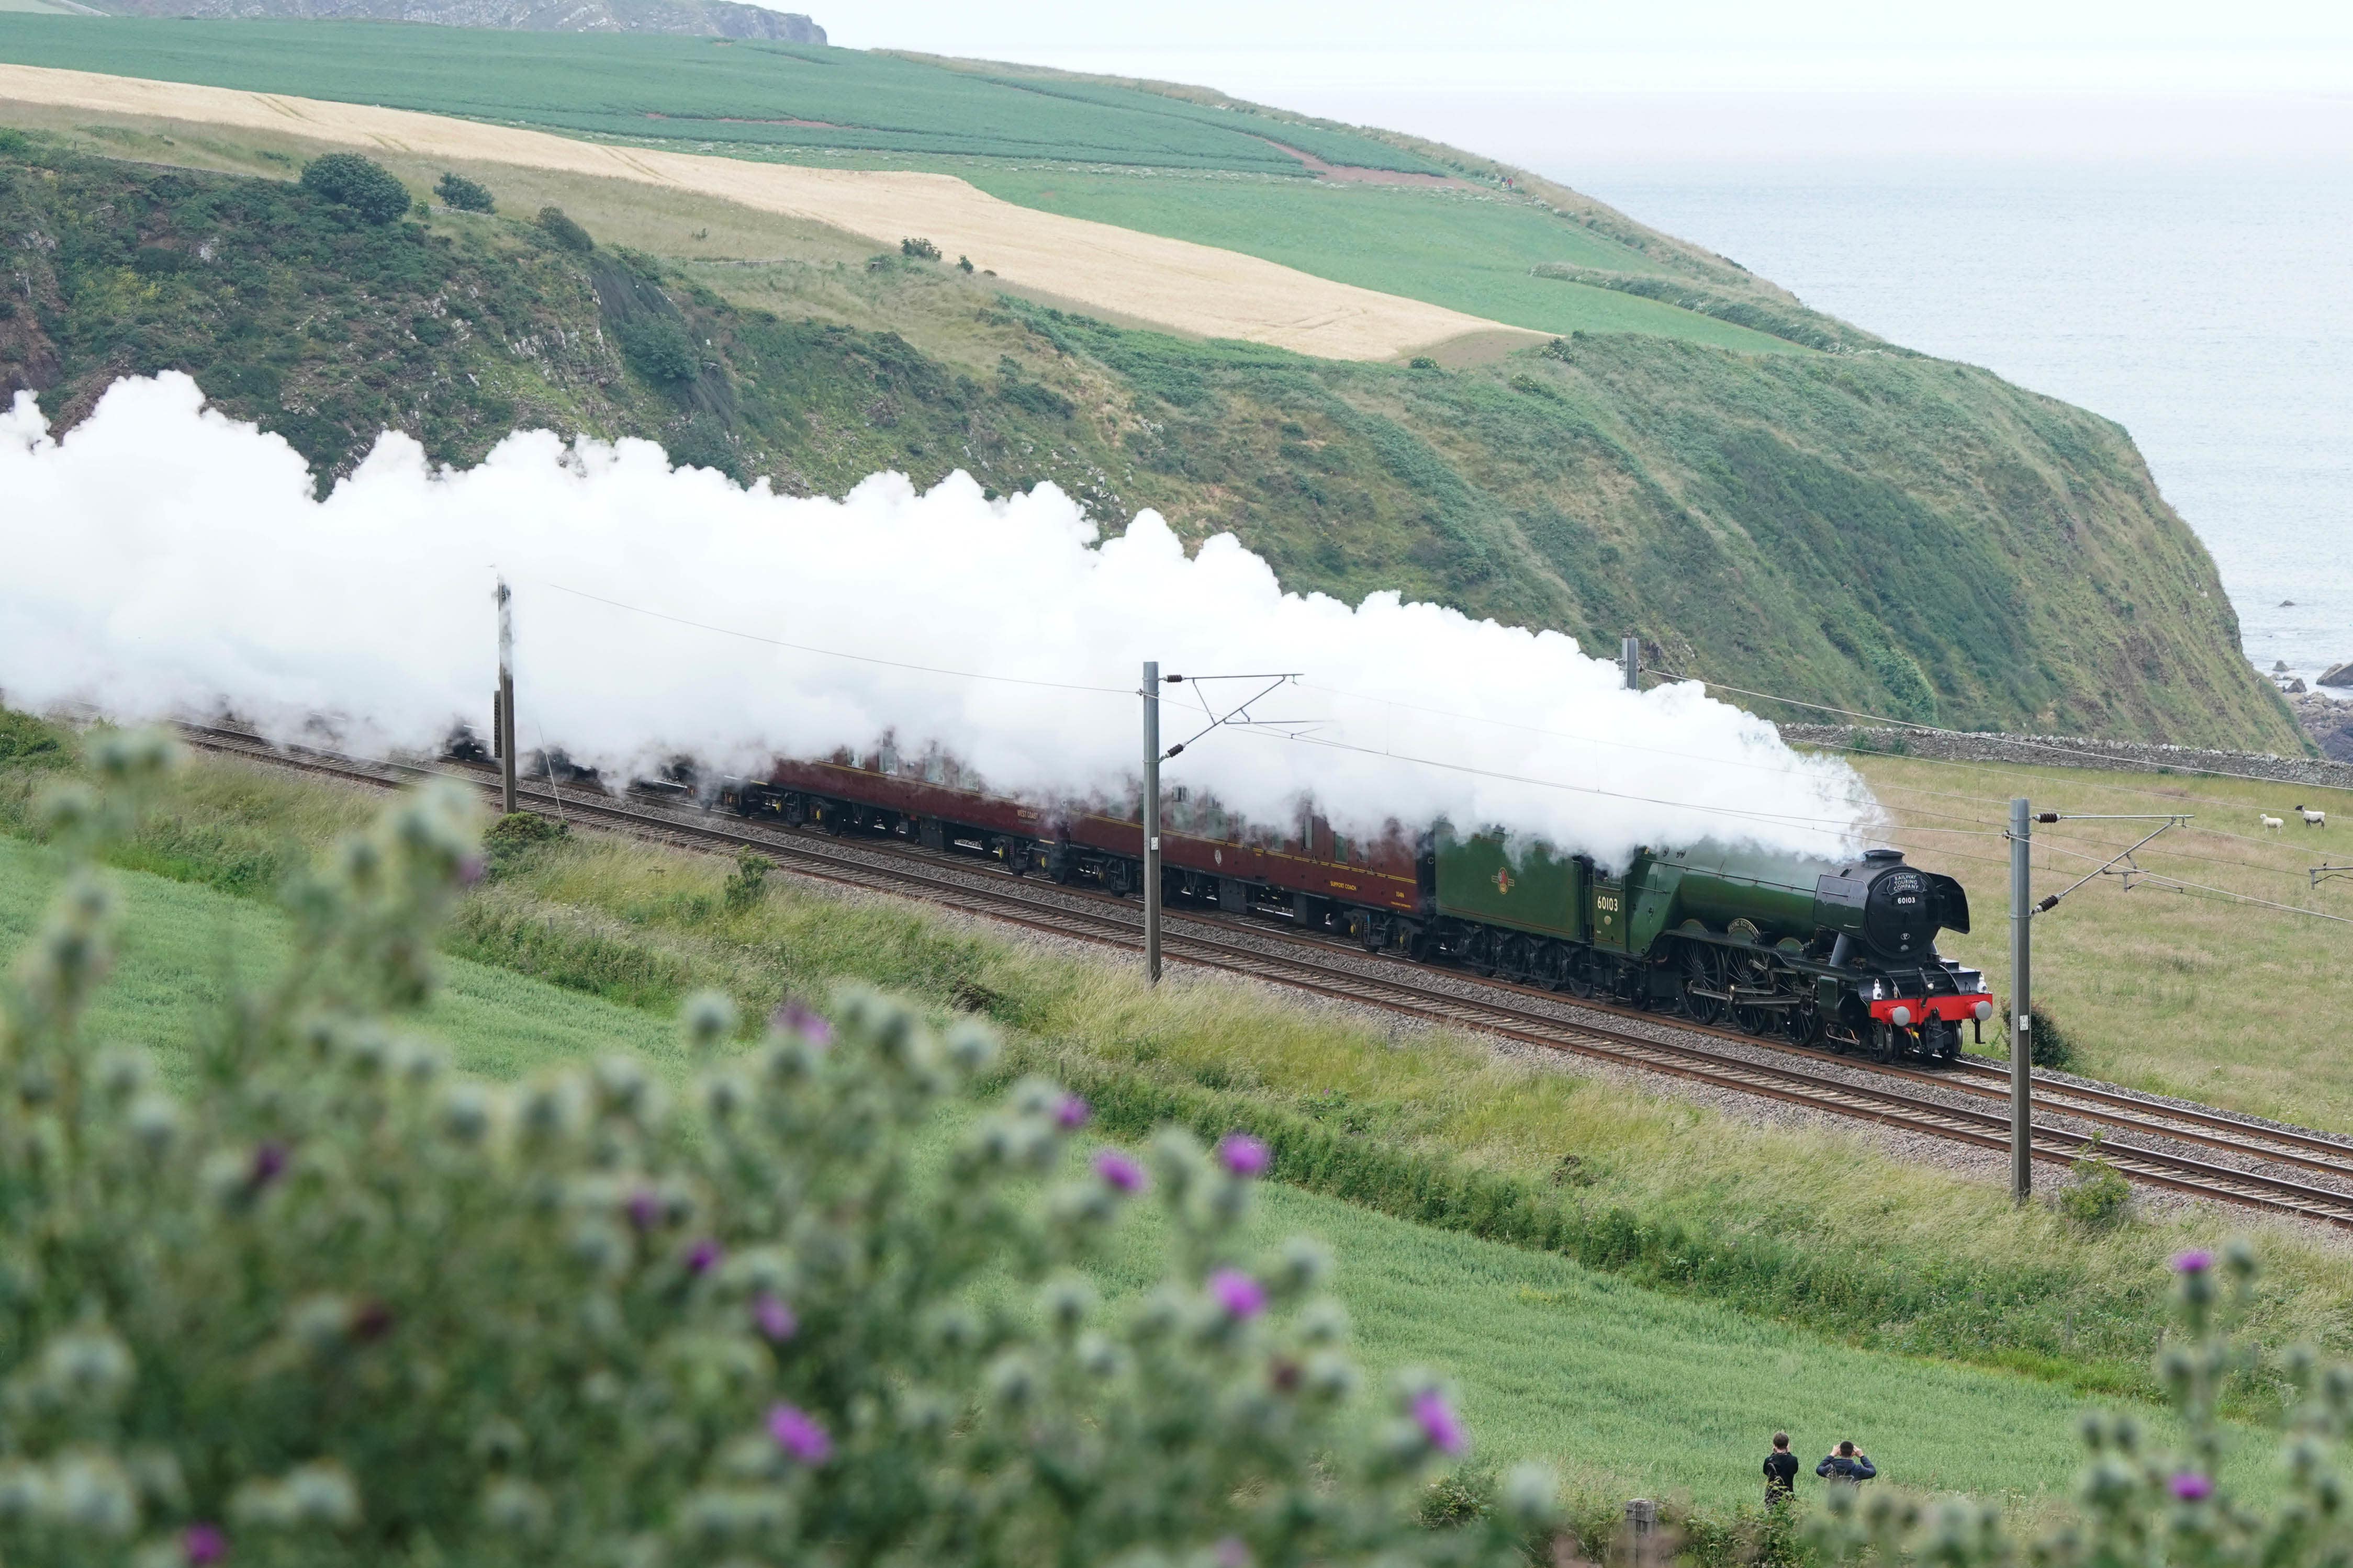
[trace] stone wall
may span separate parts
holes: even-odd
[[[1791,745],[1835,747],[1908,755],[1940,761],[1974,761],[2142,772],[2207,772],[2251,776],[2286,783],[2353,788],[2353,763],[2159,744],[2059,736],[2030,736],[1851,726],[1781,725],[1781,734]]]

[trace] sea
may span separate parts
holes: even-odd
[[[1810,305],[1914,349],[1976,364],[2116,420],[2131,433],[2168,499],[2211,552],[2239,619],[2246,655],[2262,669],[2310,681],[2331,666],[2353,660],[2353,161],[1997,162],[1911,158],[1883,163],[1844,156],[1738,164],[1621,159],[1546,170],[1645,223],[1707,247],[1792,290]]]

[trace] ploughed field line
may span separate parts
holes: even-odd
[[[1577,1011],[1611,1014],[1685,1037],[1667,1039],[1557,1015],[1568,1005],[1541,991],[1363,954],[1348,945],[1240,919],[1167,910],[1163,922],[1166,957],[1438,1024],[1989,1150],[2008,1150],[2007,1070],[1967,1058],[1951,1072],[1839,1060],[1809,1051],[1662,1016],[1577,1001]],[[1133,951],[1141,949],[1141,909],[1113,895],[1030,881],[960,857],[723,817],[704,808],[563,789],[546,778],[517,782],[524,809],[684,848],[751,847],[771,856],[789,873],[869,891],[912,898],[1058,936]],[[2353,1141],[2038,1073],[2032,1156],[2063,1166],[2079,1157],[2084,1134],[2044,1120],[2051,1112],[2127,1136],[2215,1151],[2266,1169],[2221,1163],[2179,1149],[2104,1140],[2101,1155],[2129,1179],[2168,1190],[2353,1227]],[[373,761],[301,748],[281,749],[242,731],[180,724],[181,738],[197,749],[383,788],[436,777],[459,779],[495,799],[498,781],[482,765]],[[1710,1048],[1718,1038],[1774,1059]],[[2342,1185],[2317,1185],[2291,1173],[2309,1173]]]

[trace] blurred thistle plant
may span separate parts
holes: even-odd
[[[1367,1411],[1321,1250],[1302,1241],[1254,1257],[1241,1228],[1267,1149],[1240,1135],[1213,1152],[1180,1131],[1161,1133],[1145,1159],[1077,1144],[1089,1108],[1052,1082],[1027,1079],[967,1119],[944,1160],[930,1155],[944,1102],[968,1098],[998,1053],[987,1027],[965,1019],[942,1036],[902,1003],[852,988],[824,1015],[796,1003],[745,1044],[727,997],[696,996],[683,1009],[691,1081],[673,1093],[642,1061],[617,1055],[505,1088],[456,1078],[405,1022],[432,994],[435,925],[480,872],[472,805],[458,793],[412,793],[288,887],[292,954],[274,979],[228,1005],[185,1097],[166,1091],[139,1049],[87,1045],[81,1022],[111,950],[111,903],[91,858],[127,830],[173,762],[168,745],[135,735],[101,741],[89,783],[58,796],[47,820],[77,868],[0,1007],[0,1558],[58,1564],[656,1563],[1168,1562],[1509,1564],[1554,1527],[1551,1477],[1519,1471],[1482,1515],[1432,1531],[1416,1518],[1423,1485],[1471,1443],[1441,1388],[1413,1378]],[[1138,1300],[1108,1303],[1075,1271],[1129,1204],[1153,1193],[1170,1218],[1165,1283]],[[1009,1277],[1034,1292],[1023,1310],[975,1286]]]
[[[2188,1250],[2171,1258],[2178,1332],[2169,1336],[2156,1367],[2183,1427],[2179,1449],[2159,1450],[2131,1415],[2087,1416],[2083,1427],[2088,1459],[2078,1481],[2076,1515],[2038,1539],[2024,1539],[2006,1526],[2000,1505],[1947,1500],[1931,1507],[1896,1493],[1833,1486],[1809,1526],[1820,1559],[1829,1564],[1931,1563],[1942,1568],[2008,1568],[2021,1561],[2045,1568],[2324,1568],[2353,1561],[2353,1517],[2347,1511],[2341,1444],[2353,1426],[2353,1367],[2320,1368],[2310,1351],[2296,1350],[2285,1359],[2293,1398],[2285,1414],[2283,1498],[2266,1512],[2239,1500],[2224,1479],[2221,1397],[2232,1380],[2257,1371],[2257,1355],[2231,1334],[2253,1301],[2258,1262],[2246,1242],[2234,1239],[2221,1251]]]

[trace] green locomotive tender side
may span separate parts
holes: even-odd
[[[1431,836],[1425,872],[1430,924],[1420,945],[1480,973],[1687,1014],[1705,1024],[1727,1020],[1752,1034],[1931,1058],[1957,1055],[1961,1023],[1980,1023],[1992,1010],[1980,976],[1936,955],[1937,931],[1969,929],[1966,895],[1955,880],[1905,865],[1899,852],[1880,848],[1846,863],[1706,842],[1683,850],[1636,851],[1621,872],[1494,832],[1460,836],[1441,823]]]

